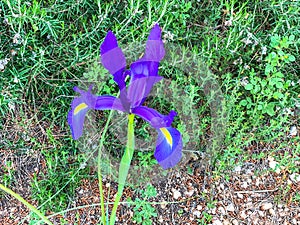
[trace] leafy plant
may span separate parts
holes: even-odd
[[[152,223],[152,219],[153,217],[157,217],[156,209],[147,201],[157,195],[156,188],[149,184],[146,188],[145,190],[140,190],[139,192],[141,196],[141,198],[136,198],[134,202],[135,206],[133,209],[134,210],[133,221],[134,221],[139,224],[146,225],[151,225]]]

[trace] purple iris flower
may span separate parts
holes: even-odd
[[[70,111],[68,115],[68,122],[70,126],[73,138],[76,140],[82,135],[85,116],[88,110],[92,109],[97,110],[116,110],[137,115],[149,123],[158,132],[158,136],[154,156],[163,169],[174,167],[180,161],[182,154],[182,138],[180,132],[171,126],[172,121],[176,115],[176,111],[170,111],[169,115],[163,115],[151,108],[142,105],[146,98],[149,94],[154,84],[162,79],[158,74],[159,62],[163,59],[165,52],[163,43],[161,39],[161,28],[156,24],[150,32],[146,45],[145,53],[142,58],[132,63],[129,70],[125,70],[126,64],[126,60],[122,51],[118,46],[117,40],[114,34],[110,30],[107,34],[104,41],[100,47],[101,59],[103,65],[112,75],[120,90],[120,98],[108,95],[100,96],[96,96],[91,93],[92,86],[86,91],[80,90],[77,86],[73,89],[81,95],[75,98],[72,102]],[[126,89],[125,76],[130,76],[130,83]]]

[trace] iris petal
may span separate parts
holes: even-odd
[[[71,104],[71,109],[68,114],[68,122],[70,126],[72,134],[73,139],[77,140],[78,138],[82,136],[83,129],[85,116],[89,109],[102,110],[114,110],[125,111],[120,100],[113,96],[96,96],[91,93],[91,86],[88,91],[81,90],[75,86],[74,90],[82,95],[78,97],[75,97]]]
[[[130,100],[131,104],[130,103],[131,108],[134,108],[143,104],[143,103],[151,91],[152,88],[155,83],[159,82],[162,78],[163,77],[157,76],[152,76],[146,77],[143,75],[135,75],[135,80],[130,82],[128,89],[128,99]]]
[[[159,164],[163,169],[167,169],[175,166],[180,160],[182,156],[182,138],[180,133],[177,129],[170,127],[163,127],[165,128],[161,128],[157,129],[158,134],[158,138],[156,144],[156,149],[154,155]]]
[[[77,140],[82,134],[83,130],[84,119],[86,114],[89,109],[88,105],[84,102],[84,99],[80,97],[76,97],[72,102],[72,107],[68,114],[68,122],[70,126],[73,139]],[[86,105],[86,107],[80,107],[82,104]],[[80,108],[79,110],[78,108],[79,106]]]
[[[154,109],[144,106],[140,106],[133,109],[132,108],[132,113],[133,113],[138,116],[150,123],[151,126],[155,128],[170,127],[173,121],[173,120],[177,113],[175,111],[171,110],[169,114],[169,115],[166,116],[161,114]]]
[[[131,64],[130,70],[131,72],[131,76],[130,85],[128,89],[128,97],[131,102],[131,106],[134,107],[141,105],[150,92],[154,84],[162,79],[158,74],[159,63],[163,58],[165,54],[164,46],[161,37],[161,31],[160,27],[156,24],[150,32],[146,45],[145,53],[143,57],[135,62]]]
[[[126,66],[126,60],[124,55],[122,51],[118,46],[117,40],[115,36],[112,31],[109,31],[106,36],[104,41],[100,47],[101,61],[104,67],[113,75],[114,79],[114,80],[118,85],[121,91],[126,85],[125,82],[125,76],[124,70]]]
[[[151,31],[150,32],[146,45],[146,48],[144,58],[143,56],[144,61],[153,61],[158,62],[164,58],[165,52],[164,45],[161,39],[161,29],[158,24],[155,24]]]

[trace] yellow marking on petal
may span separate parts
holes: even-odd
[[[169,145],[172,146],[172,137],[169,131],[165,128],[160,128],[161,131],[165,137]]]
[[[83,103],[79,104],[79,105],[75,107],[74,111],[74,115],[75,115],[81,111],[82,110],[88,107],[87,104]]]

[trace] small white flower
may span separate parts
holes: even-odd
[[[4,70],[4,69],[7,64],[9,60],[10,59],[5,58],[5,59],[0,60],[0,70]]]
[[[24,41],[23,40],[19,33],[16,33],[13,38],[13,43],[16,44],[20,44]]]
[[[244,69],[248,70],[249,68],[250,70],[250,66],[246,64],[244,65]]]
[[[267,48],[268,47],[264,46],[260,49],[262,49],[262,54],[261,52],[262,55],[266,55],[267,51]]]
[[[18,83],[19,81],[17,77],[14,77],[14,83]]]
[[[248,77],[242,77],[240,81],[242,86],[246,86],[249,82]]]
[[[225,21],[224,25],[227,26],[232,26],[232,17],[230,20],[226,21]]]
[[[290,129],[289,135],[292,136],[296,136],[298,132],[297,131],[297,127],[295,126],[291,126]]]

